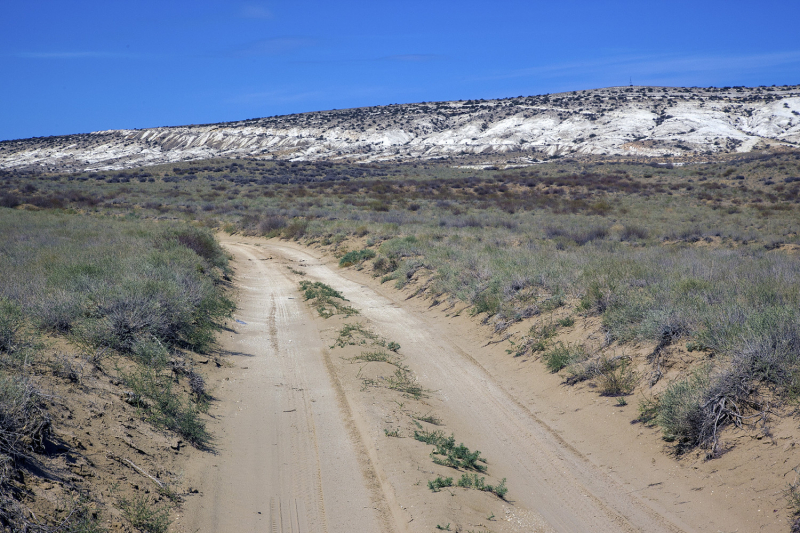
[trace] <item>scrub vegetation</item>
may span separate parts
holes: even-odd
[[[211,351],[220,322],[234,309],[224,287],[228,258],[207,230],[177,223],[155,224],[134,220],[77,216],[63,213],[15,211],[0,208],[0,261],[3,281],[0,285],[0,524],[15,531],[102,531],[97,512],[90,514],[82,503],[67,504],[67,516],[57,524],[47,521],[56,517],[37,517],[24,507],[26,473],[59,479],[60,472],[48,470],[47,458],[58,445],[51,410],[61,403],[48,392],[49,379],[62,379],[84,389],[89,372],[110,375],[112,380],[128,388],[123,397],[145,419],[202,449],[212,443],[201,414],[208,400],[203,379],[182,353]],[[52,354],[52,345],[69,346],[83,357]],[[125,513],[140,516],[137,505],[120,502]],[[166,531],[166,513],[158,513],[156,530]]]
[[[537,359],[572,385],[592,380],[601,394],[622,397],[640,389],[650,399],[641,405],[639,421],[657,425],[678,453],[701,447],[711,458],[720,452],[720,436],[728,426],[763,423],[777,404],[795,400],[800,392],[800,171],[800,153],[790,151],[737,155],[711,162],[658,163],[629,160],[563,159],[521,168],[456,168],[433,161],[401,164],[266,161],[217,159],[120,171],[43,174],[4,172],[0,206],[96,215],[92,217],[4,211],[6,224],[22,226],[36,217],[56,217],[104,236],[109,214],[142,220],[174,219],[225,231],[287,239],[329,248],[344,267],[356,267],[454,311],[477,315],[498,337],[526,319],[537,324],[525,335],[505,338],[510,356]],[[134,356],[143,341],[203,350],[211,343],[214,319],[200,325],[191,310],[195,304],[219,317],[230,308],[215,296],[211,272],[224,272],[224,262],[201,231],[180,238],[178,226],[150,225],[132,220],[113,224],[139,231],[113,243],[123,251],[92,264],[83,259],[36,282],[15,281],[2,287],[8,327],[18,333],[2,345],[33,349],[28,331],[49,331]],[[131,288],[136,282],[101,284],[109,257],[127,257],[126,239],[146,239],[155,226],[160,233],[152,255],[137,253],[137,264],[119,264],[120,272],[158,272],[159,261],[198,262],[193,272],[202,280],[190,300],[170,301],[152,321],[138,318],[150,309]],[[305,295],[323,316],[350,312],[345,300],[322,285],[303,282]],[[24,250],[35,274],[43,269],[47,247],[35,240],[55,238],[37,230],[13,246]],[[604,338],[598,346],[560,337],[588,320],[599,325]],[[678,373],[667,374],[666,360],[674,349],[689,355],[693,363]],[[354,329],[342,333],[337,343],[366,343],[369,335]],[[155,273],[144,294],[170,294],[151,286],[165,281]],[[626,347],[648,347],[646,356],[624,355]],[[402,371],[386,382],[403,391]],[[392,352],[376,351],[364,356],[392,359]],[[13,392],[34,406],[37,396]],[[41,287],[53,287],[44,306]],[[15,312],[25,318],[15,327]]]

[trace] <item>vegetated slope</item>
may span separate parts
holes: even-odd
[[[456,157],[465,162],[495,160],[521,164],[560,155],[694,156],[746,151],[772,146],[797,146],[800,141],[800,86],[774,87],[676,88],[662,87],[619,87],[497,100],[476,100],[393,105],[317,112],[215,124],[114,131],[0,142],[0,168],[35,168],[45,170],[106,170],[223,156],[297,160],[344,159],[362,161],[396,161]]]
[[[194,227],[0,209],[0,261],[3,273],[0,288],[0,530],[39,532],[102,532],[108,522],[116,531],[130,525],[140,531],[166,532],[172,503],[180,500],[178,455],[184,442],[205,450],[213,441],[203,415],[211,400],[203,376],[195,363],[195,352],[212,350],[220,321],[233,309],[223,282],[228,270],[227,257],[210,234]]]

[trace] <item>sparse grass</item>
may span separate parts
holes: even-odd
[[[343,326],[339,332],[336,340],[331,347],[344,347],[350,345],[365,345],[369,343],[377,345],[381,345],[385,342],[379,336],[359,323],[351,323]]]
[[[563,369],[586,358],[586,353],[582,346],[576,345],[567,345],[562,342],[558,342],[549,350],[542,355],[543,360],[548,370],[554,373]]]
[[[122,373],[122,378],[131,391],[127,401],[142,410],[148,420],[156,426],[163,427],[175,432],[180,435],[188,442],[200,448],[208,447],[211,441],[211,436],[207,430],[201,416],[198,406],[187,400],[174,390],[174,379],[170,372],[163,372],[158,368],[142,366],[129,373]]]
[[[349,359],[350,361],[371,362],[383,362],[397,367],[401,371],[406,374],[410,372],[408,368],[401,362],[401,358],[397,355],[393,353],[389,353],[379,350],[378,351],[368,352],[363,352],[360,354]]]
[[[412,418],[436,426],[440,426],[444,424],[439,418],[432,414],[421,416],[423,415],[413,415]]]
[[[408,369],[403,367],[396,369],[394,375],[386,377],[384,379],[389,389],[401,392],[415,399],[419,399],[427,396],[430,391],[422,387]]]
[[[630,362],[627,358],[609,359],[603,357],[600,363],[600,374],[597,379],[601,394],[607,396],[618,396],[631,394],[636,386],[638,380],[638,376],[631,368]]]
[[[121,510],[123,515],[130,523],[135,528],[144,533],[167,533],[171,524],[171,520],[169,515],[170,511],[168,505],[156,505],[146,494],[142,494],[131,499],[122,499],[119,504]]]

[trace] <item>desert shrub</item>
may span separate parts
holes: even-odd
[[[436,479],[428,481],[428,488],[434,492],[438,492],[443,488],[453,486],[453,478],[451,477],[444,478],[439,475]]]
[[[308,221],[303,219],[293,219],[282,229],[282,237],[285,239],[292,239],[296,240],[306,235],[308,228]]]
[[[373,263],[373,268],[377,276],[384,275],[397,269],[398,265],[395,260],[391,260],[385,257],[379,256]]]
[[[37,388],[27,377],[13,376],[0,374],[0,462],[3,456],[16,460],[37,452],[42,452],[44,448],[44,440],[49,433],[51,424],[50,419],[44,408],[41,396]]]
[[[354,265],[362,262],[366,260],[374,258],[376,254],[373,250],[363,249],[364,250],[352,251],[348,252],[340,259],[339,264],[340,267],[346,267]]]
[[[637,374],[631,369],[630,361],[626,358],[614,359],[610,359],[602,358],[600,365],[601,369],[597,379],[601,394],[607,396],[617,396],[631,394],[636,386],[638,378]]]
[[[123,515],[130,523],[133,527],[144,533],[166,533],[169,529],[171,523],[169,507],[165,505],[155,505],[146,494],[142,494],[129,499],[121,499],[119,505]]]
[[[167,231],[165,237],[168,239],[173,239],[182,246],[191,250],[206,261],[210,265],[225,270],[227,269],[229,257],[214,237],[208,230],[188,225],[184,225],[179,227],[173,228]]]
[[[174,226],[163,229],[146,225],[136,221],[99,221],[91,218],[45,213],[16,213],[13,218],[1,213],[0,218],[0,245],[5,251],[5,284],[0,287],[0,296],[12,301],[40,328],[58,333],[72,333],[89,344],[128,351],[139,338],[155,337],[167,345],[177,344],[203,351],[211,346],[220,320],[229,315],[233,307],[211,266],[218,272],[227,268],[227,257],[209,233],[197,228]]]
[[[672,382],[659,398],[656,418],[656,422],[662,429],[664,438],[669,441],[677,441],[683,444],[694,445],[698,443],[700,433],[702,425],[702,406],[709,383],[708,368],[694,372],[690,377]]]
[[[0,353],[4,353],[8,354],[16,351],[20,348],[21,340],[21,334],[23,326],[23,315],[20,308],[16,303],[4,298],[0,297]]]
[[[646,239],[649,234],[646,228],[628,223],[620,233],[620,240],[624,241],[641,240]]]
[[[572,364],[584,359],[586,355],[582,346],[576,345],[567,345],[562,342],[558,342],[541,356],[548,370],[555,373]]]
[[[268,216],[260,219],[256,225],[257,231],[262,235],[272,235],[284,229],[287,224],[286,217],[274,215],[275,216]]]

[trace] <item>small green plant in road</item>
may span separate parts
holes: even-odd
[[[397,352],[400,348],[400,344],[396,342],[392,341],[390,341],[387,345],[387,349],[388,349],[393,352]]]
[[[379,336],[368,329],[360,323],[345,324],[339,332],[338,336],[331,348],[338,347],[344,347],[348,345],[365,345],[369,342],[380,346],[383,342]]]
[[[399,438],[400,436],[399,430],[395,429],[396,430],[392,430],[384,429],[384,432],[387,437],[394,437]]]
[[[444,478],[440,476],[435,479],[428,481],[428,488],[434,492],[439,492],[442,488],[449,487],[453,487],[453,478],[451,477]]]
[[[416,420],[422,421],[436,426],[442,426],[442,421],[438,418],[431,414],[429,414],[424,416],[416,415],[411,416]]]
[[[380,350],[372,352],[363,352],[359,355],[349,359],[350,361],[373,362],[384,362],[395,366],[404,372],[408,372],[407,367],[400,362],[400,357],[394,354],[390,354],[383,351]]]
[[[436,430],[434,431],[415,431],[414,438],[419,441],[428,444],[433,445],[437,445],[446,439],[454,444],[455,440],[453,436],[445,439],[444,434],[441,430]]]
[[[394,375],[384,378],[385,382],[388,384],[388,388],[394,390],[407,394],[415,399],[419,399],[426,396],[429,391],[420,386],[416,380],[405,367],[398,367]]]
[[[499,484],[495,486],[490,484],[486,484],[484,477],[481,477],[477,474],[472,474],[464,473],[461,478],[457,483],[457,486],[464,488],[473,488],[481,491],[493,493],[504,500],[508,490],[505,484],[506,480],[504,477]],[[494,516],[492,514],[492,518],[488,518],[491,520]]]
[[[436,528],[438,530],[447,531],[451,531],[450,527],[450,523],[446,524],[448,525],[442,526],[438,524],[437,523]]]
[[[304,280],[300,282],[300,286],[306,301],[311,301],[311,304],[323,318],[329,318],[337,314],[342,314],[346,316],[351,316],[359,313],[357,310],[342,303],[347,300],[340,292],[325,284],[320,282],[310,282]]]
[[[414,438],[419,441],[435,446],[435,450],[431,453],[434,463],[457,469],[467,469],[485,472],[486,468],[485,464],[486,460],[480,457],[480,451],[471,451],[462,443],[456,446],[454,436],[446,437],[440,429],[433,431],[415,431]]]

